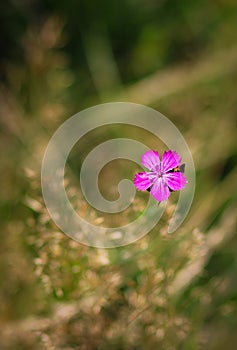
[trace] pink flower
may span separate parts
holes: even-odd
[[[155,199],[160,202],[166,200],[170,196],[170,192],[180,190],[184,188],[186,184],[186,179],[183,174],[184,170],[184,165],[185,164],[181,165],[181,158],[177,152],[170,150],[164,152],[161,162],[158,152],[153,150],[149,150],[142,155],[141,162],[150,171],[144,172],[140,172],[135,175],[134,182],[135,187],[139,190],[143,191],[148,190]]]

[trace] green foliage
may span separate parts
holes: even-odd
[[[99,1],[56,1],[44,0],[31,2],[14,2],[1,4],[1,67],[3,80],[0,86],[1,162],[2,167],[0,208],[2,229],[1,252],[0,256],[1,290],[0,318],[2,327],[1,349],[102,349],[142,349],[188,349],[232,350],[236,340],[237,269],[236,258],[237,241],[236,232],[236,161],[237,157],[236,138],[236,51],[235,40],[236,18],[234,1],[157,1],[123,0],[119,2]],[[181,130],[193,153],[197,174],[196,196],[191,211],[180,229],[172,235],[167,234],[167,226],[174,209],[177,197],[173,196],[160,222],[149,234],[130,246],[107,250],[82,246],[60,232],[50,218],[43,202],[40,183],[40,168],[44,151],[50,137],[60,124],[74,113],[100,102],[115,100],[121,97],[142,104],[148,91],[150,105],[169,117]],[[89,206],[83,198],[78,185],[79,168],[86,154],[98,144],[112,137],[133,137],[156,149],[158,140],[145,132],[119,126],[111,129],[101,128],[92,133],[79,145],[83,150],[78,160],[76,146],[70,155],[66,171],[66,188],[73,205],[86,220],[96,224],[122,225],[142,213],[148,194],[138,194],[130,208],[119,215],[103,215]],[[110,199],[118,193],[110,189],[123,177],[131,177],[137,170],[136,166],[122,161],[108,165],[101,174],[100,184],[102,192]],[[112,185],[108,187],[108,180],[112,178]],[[185,71],[191,67],[190,76]]]

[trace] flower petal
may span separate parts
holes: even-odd
[[[142,155],[141,162],[144,166],[150,170],[155,171],[159,171],[160,169],[160,158],[158,152],[157,152],[153,150],[149,150]]]
[[[149,178],[149,176],[147,172],[140,172],[135,175],[134,182],[135,187],[139,190],[145,191],[147,189],[151,186],[151,182]]]
[[[174,191],[180,190],[185,187],[186,183],[186,179],[182,172],[173,172],[171,173],[165,174],[165,177],[169,188]]]
[[[162,168],[164,173],[168,172],[168,171],[173,169],[178,166],[180,166],[181,158],[177,152],[176,151],[168,150],[170,151],[165,151],[162,158]]]
[[[159,202],[164,201],[169,197],[170,193],[168,185],[165,178],[163,177],[161,177],[157,179],[152,187],[150,192],[153,197]]]

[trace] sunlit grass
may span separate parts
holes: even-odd
[[[30,32],[25,39],[26,67],[7,67],[8,87],[1,86],[3,118],[3,132],[0,137],[2,174],[1,206],[2,222],[1,267],[2,279],[0,317],[3,333],[1,341],[4,349],[175,349],[202,349],[222,350],[225,340],[230,342],[224,347],[229,350],[236,341],[233,331],[236,327],[236,219],[236,184],[237,175],[235,71],[199,82],[171,94],[159,101],[159,93],[151,105],[169,117],[181,130],[189,145],[194,157],[197,175],[196,195],[190,213],[178,231],[172,234],[167,233],[168,222],[172,215],[177,197],[172,195],[162,219],[150,233],[132,245],[109,250],[91,248],[79,244],[60,232],[49,216],[43,201],[40,184],[40,169],[43,153],[49,139],[59,124],[77,110],[79,103],[69,104],[73,75],[64,54],[58,50],[63,39],[61,23],[54,19],[42,28],[38,40]],[[84,200],[78,184],[78,164],[73,157],[67,168],[65,181],[68,195],[76,209],[85,219],[97,225],[125,224],[142,212],[148,196],[139,194],[128,210],[112,217],[94,210]],[[127,172],[128,164],[121,161],[116,164],[110,164],[101,175],[101,188],[108,197],[116,196],[116,183],[120,176],[130,176],[137,171],[137,165],[131,166]],[[152,136],[120,128],[119,137],[131,135],[143,138],[143,142],[155,148],[156,141]],[[98,132],[97,137],[92,139],[91,147],[104,140],[105,134]],[[119,136],[107,130],[106,138]],[[108,185],[110,177],[114,179],[112,192]],[[51,42],[45,33],[52,30]],[[89,101],[97,101],[97,96],[90,96]]]

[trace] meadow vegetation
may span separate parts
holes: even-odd
[[[46,349],[83,350],[129,349],[190,350],[235,350],[237,342],[237,255],[236,214],[237,184],[236,102],[237,54],[236,37],[237,9],[233,0],[194,1],[157,1],[123,0],[118,2],[78,1],[44,1],[1,3],[2,20],[0,104],[1,190],[0,204],[1,222],[1,244],[0,265],[1,277],[0,302],[1,349],[8,350]],[[163,217],[152,231],[140,240],[128,246],[107,250],[84,246],[74,241],[61,232],[50,218],[42,198],[40,176],[42,158],[49,139],[60,124],[72,115],[90,106],[109,101],[128,101],[147,105],[166,115],[180,130],[188,143],[194,159],[197,177],[195,199],[186,220],[176,232],[168,235],[167,227],[178,197],[172,194]],[[109,127],[93,131],[80,145],[80,156],[75,147],[68,160],[65,180],[67,192],[74,206],[83,217],[94,224],[120,225],[128,222],[142,212],[149,194],[138,193],[130,208],[121,214],[103,216],[85,201],[79,187],[79,170],[84,158],[93,147],[108,139],[118,137],[131,137],[156,149],[158,140],[144,131],[128,127]],[[113,200],[116,196],[116,184],[124,177],[132,178],[138,169],[138,165],[121,160],[112,162],[101,174],[100,183],[102,193]]]

